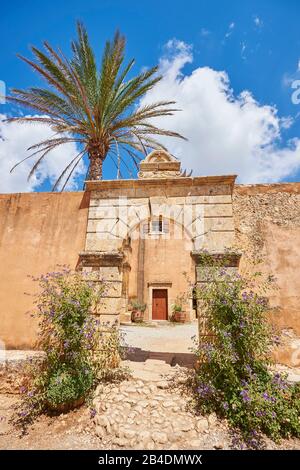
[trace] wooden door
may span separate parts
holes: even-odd
[[[152,294],[152,319],[155,320],[167,320],[168,318],[168,306],[167,289],[153,289]]]

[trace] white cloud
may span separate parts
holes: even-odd
[[[235,27],[235,23],[233,22],[231,22],[228,27],[228,29],[225,35],[223,42],[224,43],[226,39],[228,39],[232,34]]]
[[[188,142],[177,139],[163,138],[162,140],[167,146],[170,152],[181,159],[183,168],[194,169],[194,175],[231,174],[238,174],[240,182],[248,183],[280,181],[300,169],[300,139],[293,139],[284,146],[280,145],[283,129],[292,126],[291,118],[280,119],[275,106],[260,105],[249,91],[243,91],[238,97],[233,94],[227,74],[208,67],[195,68],[190,75],[183,75],[183,67],[193,60],[191,48],[179,41],[173,40],[167,44],[169,54],[161,59],[160,64],[164,77],[142,100],[142,104],[163,100],[176,99],[178,107],[182,110],[171,117],[156,118],[156,124],[179,132],[188,138]]]
[[[253,20],[256,27],[261,28],[263,26],[263,22],[261,18],[256,15],[257,16],[254,16]]]
[[[297,64],[295,72],[290,73],[292,72],[287,72],[283,74],[282,81],[282,85],[285,87],[289,88],[293,88],[293,83],[295,80],[299,80],[300,68],[300,59],[299,58]]]
[[[69,143],[51,151],[45,158],[37,174],[28,182],[27,176],[34,162],[36,157],[31,158],[22,163],[10,174],[10,170],[14,164],[18,162],[30,154],[26,149],[32,145],[40,142],[54,135],[49,127],[37,124],[22,124],[14,122],[10,123],[4,122],[6,116],[0,113],[0,172],[1,176],[0,183],[0,192],[4,193],[9,192],[22,192],[33,191],[39,188],[39,187],[48,176],[53,184],[57,178],[68,163],[75,157],[78,152],[75,143]],[[68,184],[67,189],[76,189],[75,177],[85,172],[85,168],[83,162],[81,162],[76,169]]]
[[[241,58],[244,60],[246,60],[246,55],[245,53],[247,46],[245,42],[241,42]]]
[[[211,33],[208,29],[204,28],[201,28],[200,33],[202,37],[205,37],[210,35]]]

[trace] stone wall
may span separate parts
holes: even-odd
[[[94,193],[89,214],[89,222],[86,241],[89,199],[89,194],[81,192],[56,194],[42,193],[0,195],[0,309],[1,314],[0,339],[7,348],[31,349],[35,343],[36,323],[26,312],[32,308],[32,297],[24,294],[34,292],[34,285],[27,275],[38,275],[54,269],[59,264],[68,264],[73,268],[80,265],[87,270],[99,270],[108,285],[106,306],[102,305],[104,317],[115,313],[124,306],[123,301],[129,295],[128,284],[131,275],[136,283],[138,275],[137,263],[129,255],[131,249],[134,259],[134,242],[131,247],[126,237],[131,230],[131,225],[126,225],[121,237],[117,237],[117,243],[111,246],[111,239],[104,243],[105,236],[98,245],[98,232],[102,232],[103,220],[102,211],[105,207],[107,220],[115,218],[112,201],[116,201],[121,196],[128,198],[134,210],[144,208],[146,218],[149,214],[149,201],[155,202],[171,200],[182,205],[183,198],[189,202],[201,201],[203,208],[203,226],[207,247],[214,249],[222,248],[227,236],[233,237],[233,221],[231,213],[231,185],[222,183],[220,179],[211,177],[210,182],[200,185],[190,183],[195,178],[180,178],[179,186],[165,182],[161,185],[147,181],[101,181],[101,193],[97,185],[90,188]],[[233,210],[236,240],[239,248],[250,255],[261,253],[265,259],[265,269],[276,275],[279,289],[272,298],[272,303],[281,305],[281,310],[273,320],[285,332],[284,345],[276,352],[278,361],[288,364],[299,365],[300,325],[299,305],[300,279],[300,183],[253,185],[236,185],[233,194]],[[149,245],[147,275],[155,277],[162,273],[155,271],[159,259],[159,249],[153,239],[153,248]],[[176,256],[179,249],[175,243],[170,254],[171,262],[165,280],[175,275],[179,268],[175,267],[172,256]],[[98,257],[94,266],[91,259],[85,264],[89,256],[96,253]],[[140,219],[136,216],[132,216],[133,226]],[[131,296],[135,295],[135,287],[131,285]],[[80,260],[79,252],[85,252]],[[107,253],[114,253],[113,259]],[[246,263],[244,257],[240,264]],[[130,262],[126,265],[126,256]],[[168,240],[163,241],[167,247]],[[121,228],[122,222],[117,220]]]
[[[233,194],[233,207],[237,246],[246,254],[241,261],[241,269],[245,268],[248,263],[247,258],[257,256],[263,259],[262,270],[276,276],[276,282],[279,289],[272,294],[271,301],[274,306],[279,306],[280,310],[273,317],[273,322],[283,332],[282,339],[282,344],[275,352],[276,360],[283,363],[299,366],[300,362],[300,231],[300,183],[289,183],[285,184],[236,185]]]

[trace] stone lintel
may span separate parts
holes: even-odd
[[[224,262],[224,267],[238,267],[240,262],[241,254],[240,252],[236,251],[216,252],[212,252],[204,253],[201,251],[191,251],[191,255],[192,257],[195,261],[197,265],[202,265],[206,262],[203,260],[203,256],[207,255],[213,262],[215,260],[217,263],[221,261]]]
[[[148,282],[147,285],[149,287],[164,287],[164,286],[168,287],[172,287],[172,282],[170,281],[151,281],[153,282]]]
[[[221,176],[214,176],[167,178],[147,178],[132,180],[134,179],[124,180],[111,180],[89,181],[84,182],[87,191],[101,191],[105,192],[110,191],[126,190],[134,190],[150,188],[156,188],[162,186],[166,189],[169,187],[188,188],[195,188],[200,186],[227,185],[232,192],[235,181],[237,175],[225,175]]]
[[[124,258],[124,254],[120,252],[109,252],[85,251],[79,253],[79,268],[86,267],[91,267],[112,266],[121,266]]]

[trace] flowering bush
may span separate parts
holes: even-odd
[[[284,374],[269,371],[271,363],[270,357],[271,349],[276,339],[268,318],[270,307],[266,296],[274,284],[271,276],[265,279],[261,273],[240,275],[227,269],[219,262],[203,254],[203,267],[210,281],[197,291],[197,297],[202,309],[203,319],[207,334],[200,337],[196,350],[198,360],[195,380],[196,404],[201,412],[215,412],[221,417],[226,417],[235,431],[236,440],[233,445],[257,448],[263,444],[263,433],[276,441],[281,437],[300,436],[299,414],[300,410],[300,393],[299,385],[289,385]]]
[[[24,425],[33,420],[35,416],[46,410],[65,411],[82,403],[88,399],[99,380],[103,378],[109,368],[118,366],[119,356],[119,337],[116,329],[108,331],[100,328],[99,322],[91,313],[91,307],[95,308],[102,297],[104,286],[101,282],[94,282],[88,278],[84,279],[82,275],[65,268],[61,271],[49,273],[33,280],[38,282],[40,287],[34,314],[39,320],[39,337],[38,346],[45,354],[44,360],[38,363],[32,361],[29,365],[25,374],[24,386],[22,387],[23,397],[16,419],[17,424]]]

